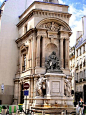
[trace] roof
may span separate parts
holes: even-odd
[[[6,1],[7,1],[9,0],[4,0],[0,6],[0,10],[2,8]]]

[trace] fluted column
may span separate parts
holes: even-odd
[[[57,53],[59,60],[60,58],[60,54],[59,56],[60,52],[60,48],[59,50],[60,47],[59,40],[58,38],[57,40],[58,48],[57,46],[58,50],[57,48],[58,51],[58,55]]]
[[[42,67],[45,67],[45,36],[43,39],[42,52]]]
[[[37,48],[36,61],[36,67],[40,67],[40,36],[38,36],[37,39]]]
[[[28,54],[28,69],[30,66],[30,40],[28,41],[29,43]]]
[[[30,69],[32,66],[32,47],[31,43],[32,41],[30,39],[30,59],[29,57],[30,61]]]
[[[63,39],[61,37],[60,42],[60,56],[61,68],[63,68]]]
[[[65,42],[65,67],[68,68],[69,68],[69,39],[66,39]]]
[[[21,74],[22,70],[22,57],[23,57],[21,53],[21,49],[19,47],[19,70]]]
[[[32,41],[32,67],[33,73],[34,75],[34,71],[36,64],[36,60],[35,62],[36,56],[36,35],[34,33]]]

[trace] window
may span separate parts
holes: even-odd
[[[82,67],[82,61],[80,64],[80,70]]]
[[[76,52],[76,57],[78,57],[78,49]]]
[[[27,31],[27,25],[25,25],[24,30],[26,34]]]
[[[84,71],[85,81],[86,79],[86,68]]]
[[[23,54],[23,58],[22,67],[22,71],[25,71],[26,69],[26,54]]]
[[[83,47],[83,54],[85,51],[85,44]]]
[[[78,74],[78,82],[80,82],[80,71]]]
[[[79,51],[80,52],[79,55],[81,55],[81,47]]]
[[[85,67],[85,60],[84,58],[83,67]]]
[[[75,73],[75,80],[78,81],[78,73]]]
[[[85,52],[86,50],[86,43],[85,45]]]
[[[78,49],[78,57],[80,54],[80,49]]]

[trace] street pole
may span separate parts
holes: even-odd
[[[27,97],[26,95],[26,99],[25,108],[25,113],[26,113],[27,101]]]

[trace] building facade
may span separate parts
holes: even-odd
[[[37,95],[36,86],[37,88],[37,83],[40,77],[41,76],[45,77],[46,71],[46,69],[45,64],[48,59],[49,56],[53,53],[54,57],[53,58],[56,56],[60,62],[60,67],[64,74],[65,78],[69,80],[71,85],[71,79],[69,67],[69,38],[71,34],[71,29],[69,26],[69,21],[71,14],[68,13],[68,7],[70,6],[59,4],[60,3],[56,0],[51,0],[37,1],[33,2],[30,6],[26,8],[26,1],[20,0],[16,1],[12,0],[6,2],[3,11],[1,18],[1,22],[0,43],[0,51],[1,49],[0,56],[0,80],[1,78],[0,86],[4,85],[4,93],[0,92],[0,100],[2,100],[2,104],[12,104],[24,103],[25,97],[23,94],[24,89],[23,87],[24,83],[29,83],[30,87],[29,90],[28,103],[31,105],[35,104],[35,100],[40,100],[35,98]],[[73,99],[69,97],[70,92],[66,98],[64,95],[66,88],[65,91],[61,87],[61,80],[59,80],[60,84],[57,91],[58,92],[64,97],[64,104],[67,99],[71,100]],[[50,63],[51,67],[52,63]],[[62,78],[64,80],[63,75]],[[71,91],[71,86],[70,89]]]
[[[81,31],[77,31],[76,40],[76,44],[75,46],[70,49],[72,49],[70,53],[70,68],[72,76],[73,80],[72,78],[72,82],[74,84],[73,86],[75,94],[75,100],[74,98],[75,102],[79,103],[77,102],[81,99],[79,98],[82,97],[85,103],[86,101],[86,97],[85,99],[86,95],[86,34],[85,36],[86,32],[86,17],[84,17],[86,16],[82,17],[82,26],[83,30]],[[75,53],[75,54],[73,53],[73,56],[72,53],[72,52],[76,52]]]
[[[23,12],[21,16],[19,18],[20,20],[18,24],[17,25],[19,34],[19,38],[16,41],[18,48],[18,52],[19,56],[18,60],[18,71],[14,80],[15,84],[14,89],[14,103],[24,103],[25,96],[24,98],[23,93],[23,85],[24,83],[28,83],[30,84],[28,100],[28,103],[32,105],[36,96],[37,96],[36,91],[36,84],[41,74],[44,77],[46,73],[45,62],[47,61],[48,57],[53,51],[57,53],[56,54],[57,57],[60,61],[60,65],[61,69],[66,76],[71,80],[70,72],[69,67],[69,38],[71,34],[71,30],[69,26],[69,19],[71,15],[71,14],[68,13],[68,6],[66,5],[61,5],[56,3],[50,3],[45,1],[43,2],[38,2],[36,1],[30,5],[25,12]]]
[[[86,17],[84,17],[82,18],[83,22],[83,28],[84,28],[82,32],[77,32],[76,46],[75,49],[75,63],[76,61],[75,70],[75,100],[78,101],[80,100],[80,97],[82,97],[85,103],[86,101],[86,97],[85,99],[86,95],[86,44],[85,29]]]
[[[74,46],[72,47],[71,47],[69,51],[69,55],[70,61],[69,62],[70,70],[70,74],[72,77],[72,90],[76,89],[75,88],[75,46]]]
[[[16,44],[15,41],[18,37],[18,30],[16,26],[16,25],[19,21],[19,17],[22,12],[24,12],[24,11],[26,7],[26,0],[17,0],[19,1],[13,0],[9,0],[5,2],[4,2],[1,7],[0,10],[1,11],[0,18],[0,100],[1,104],[11,104],[13,103],[14,89],[14,83],[13,79],[15,78],[15,74],[16,74],[18,68],[17,64],[18,60],[18,49]],[[1,86],[4,85],[4,91],[2,92]]]

